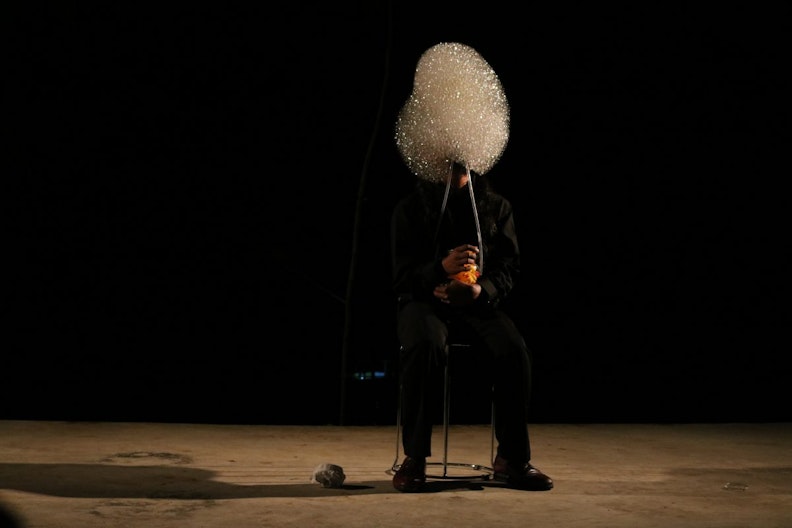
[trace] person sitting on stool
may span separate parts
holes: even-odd
[[[554,482],[530,464],[531,454],[528,430],[528,404],[531,387],[531,362],[527,345],[514,323],[498,305],[512,289],[519,270],[519,253],[512,210],[509,201],[488,189],[482,175],[477,177],[479,204],[487,258],[485,273],[472,284],[448,277],[474,269],[481,249],[471,241],[476,241],[476,230],[471,220],[469,194],[465,189],[470,176],[462,165],[454,164],[451,188],[437,243],[431,240],[445,185],[419,180],[417,191],[403,199],[394,210],[392,218],[392,248],[395,288],[398,297],[397,334],[402,350],[400,360],[403,401],[402,444],[406,457],[393,478],[393,485],[398,491],[411,492],[420,491],[426,482],[426,458],[431,456],[431,438],[433,421],[427,396],[433,394],[430,386],[431,372],[444,364],[448,322],[454,320],[476,337],[477,349],[489,354],[492,362],[495,434],[498,442],[497,455],[493,463],[494,478],[521,489],[550,490]]]
[[[485,175],[500,157],[508,139],[509,107],[496,74],[473,48],[459,43],[439,43],[423,53],[416,68],[412,94],[397,116],[396,141],[404,162],[417,178],[414,190],[398,201],[391,215],[391,250],[394,293],[397,297],[397,337],[400,344],[400,373],[402,401],[402,442],[405,458],[393,476],[393,487],[402,492],[420,492],[426,483],[426,460],[431,454],[433,373],[444,365],[449,323],[462,326],[475,341],[474,349],[486,355],[491,365],[494,431],[498,444],[493,466],[494,478],[516,488],[531,490],[550,490],[554,481],[532,465],[528,426],[528,406],[531,389],[531,361],[528,346],[512,319],[505,313],[502,303],[513,289],[520,270],[520,255],[511,203],[490,186]]]

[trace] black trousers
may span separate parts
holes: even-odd
[[[476,351],[485,355],[493,388],[494,421],[498,455],[514,463],[530,462],[531,454],[528,427],[528,410],[531,388],[531,358],[526,342],[510,317],[500,310],[475,311],[453,309],[439,303],[409,301],[399,307],[397,317],[397,336],[401,345],[400,370],[402,401],[402,442],[405,454],[414,458],[431,456],[431,437],[434,418],[432,396],[436,394],[437,370],[443,368],[445,360],[445,347],[449,332],[449,325],[459,325],[470,337]]]

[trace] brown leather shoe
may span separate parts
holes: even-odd
[[[406,457],[393,477],[393,484],[394,488],[402,492],[418,492],[422,490],[426,481],[426,463],[425,459]]]
[[[544,491],[552,489],[554,485],[552,479],[533,466],[529,463],[517,464],[513,464],[498,455],[493,463],[494,479],[498,481],[504,482],[510,487],[517,489],[533,491]]]

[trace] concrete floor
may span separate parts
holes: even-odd
[[[728,424],[539,424],[532,426],[534,464],[555,479],[555,489],[543,493],[510,490],[491,480],[431,480],[427,494],[402,494],[392,489],[389,470],[397,452],[394,426],[309,426],[13,421],[0,421],[0,528],[178,527],[407,527],[474,526],[631,527],[792,528],[792,423]],[[448,460],[487,465],[490,452],[489,425],[458,425],[450,428]],[[342,488],[325,488],[311,480],[315,468],[324,462],[342,466],[347,477]],[[435,434],[435,462],[443,445],[440,427]],[[450,468],[449,476],[464,476],[466,470]]]

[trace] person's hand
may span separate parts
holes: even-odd
[[[472,266],[476,264],[476,259],[480,249],[476,246],[468,244],[464,244],[449,251],[442,261],[442,265],[447,274],[451,276],[467,270]]]
[[[479,296],[481,292],[481,286],[478,284],[468,284],[454,279],[449,282],[436,286],[433,293],[435,297],[445,304],[456,306],[467,306],[473,304]]]

